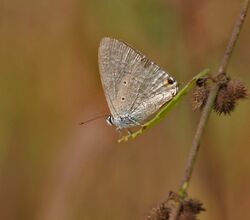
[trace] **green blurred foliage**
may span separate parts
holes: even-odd
[[[49,0],[39,1],[13,1],[1,0],[0,5],[0,121],[0,219],[12,220],[31,219],[47,220],[108,219],[144,219],[149,209],[166,198],[170,190],[177,190],[199,115],[191,111],[190,96],[173,111],[164,122],[137,139],[123,144],[117,144],[118,135],[113,127],[108,127],[102,119],[93,122],[83,126],[77,126],[79,121],[85,120],[108,111],[99,78],[97,58],[97,51],[100,39],[105,36],[109,36],[125,40],[169,71],[182,85],[198,72],[206,67],[216,71],[240,7],[240,1],[227,1],[135,0],[122,1],[118,0],[99,1],[95,0],[67,1]],[[240,102],[234,113],[229,117],[212,115],[202,141],[202,146],[192,181],[189,194],[203,202],[207,210],[199,217],[203,219],[250,219],[248,211],[250,196],[248,188],[250,180],[249,140],[249,129],[250,119],[246,116],[250,109],[249,100]],[[249,84],[250,54],[250,21],[248,16],[229,67],[229,74]]]

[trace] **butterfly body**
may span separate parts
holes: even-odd
[[[109,124],[115,125],[119,129],[128,128],[139,125],[146,121],[149,117],[159,110],[159,108],[172,99],[178,93],[178,85],[175,79],[160,67],[152,61],[148,59],[141,53],[133,49],[124,42],[110,38],[102,38],[99,49],[99,66],[102,84],[103,86],[107,102],[111,112],[111,116],[108,119]]]

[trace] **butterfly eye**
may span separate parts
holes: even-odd
[[[111,125],[110,126],[114,125],[113,121],[113,117],[110,115],[109,115],[106,120],[107,124]]]
[[[124,101],[125,101],[125,97],[122,97],[121,100]]]
[[[123,83],[125,86],[127,83],[127,81],[124,80]]]

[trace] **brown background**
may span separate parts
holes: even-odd
[[[164,200],[170,190],[177,190],[195,129],[200,113],[191,111],[190,94],[179,104],[163,122],[135,140],[122,144],[117,143],[118,135],[113,127],[109,127],[102,118],[84,126],[77,126],[79,121],[85,120],[108,111],[101,85],[98,71],[97,52],[100,39],[105,36],[115,37],[127,41],[170,72],[183,85],[193,76],[206,67],[216,71],[241,6],[240,1],[232,0],[192,1],[134,0],[122,1],[72,0],[14,1],[2,0],[0,4],[0,159],[0,220],[27,220],[31,219],[46,220],[113,220],[144,219],[150,207]],[[202,141],[202,146],[190,187],[189,195],[199,199],[205,204],[207,211],[201,214],[200,219],[249,219],[250,195],[249,188],[250,180],[249,113],[250,107],[249,100],[241,101],[234,113],[229,117],[219,116],[212,114]],[[249,84],[250,58],[250,15],[243,29],[229,67],[229,74]]]

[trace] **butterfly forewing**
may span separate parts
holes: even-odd
[[[135,76],[134,70],[140,61],[143,56],[136,52],[130,47],[124,43],[115,39],[107,38],[102,38],[99,49],[99,66],[101,77],[102,82],[105,94],[110,110],[113,116],[117,115],[117,113],[121,113],[122,109],[123,109],[125,104],[128,105],[131,101],[128,99],[133,98],[128,95],[134,93],[131,89],[137,84],[139,79]],[[128,94],[128,87],[130,92],[133,92]],[[137,81],[132,81],[133,78]]]

